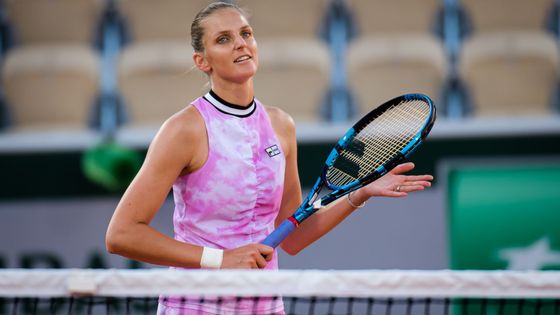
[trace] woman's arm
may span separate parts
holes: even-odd
[[[196,138],[200,133],[199,128],[204,126],[201,118],[193,107],[189,107],[166,121],[156,135],[149,148],[143,165],[138,173],[122,197],[111,219],[106,235],[106,247],[109,252],[144,262],[161,265],[187,267],[199,267],[200,258],[202,253],[202,247],[181,243],[151,227],[150,223],[157,212],[167,197],[174,181],[183,172],[190,167],[196,154],[196,150],[200,150],[200,141]]]
[[[199,268],[204,247],[178,241],[151,227],[150,223],[167,197],[176,178],[198,169],[206,160],[208,152],[206,130],[201,116],[194,107],[189,107],[166,121],[152,142],[143,165],[141,169],[124,194],[117,207],[110,222],[106,235],[106,247],[109,252],[152,264],[190,268]],[[264,268],[272,256],[273,251],[270,247],[260,244],[251,244],[234,249],[224,250],[221,268]]]

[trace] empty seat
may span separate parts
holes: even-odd
[[[473,33],[484,33],[498,31],[533,30],[544,30],[549,16],[554,4],[555,0],[533,0],[529,1],[525,0],[460,0],[461,5],[470,22]]]
[[[428,95],[438,103],[447,77],[448,68],[446,50],[441,40],[434,35],[434,31],[439,11],[443,2],[439,0],[346,0],[351,13],[354,18],[358,33],[357,38],[350,42],[347,54],[349,87],[355,97],[359,113],[364,114],[385,101],[404,93],[423,93]]]
[[[414,35],[394,35],[366,37],[352,45],[348,52],[348,69],[350,86],[356,97],[361,114],[368,112],[385,101],[402,94],[409,93],[423,93],[428,95],[438,103],[442,87],[447,77],[447,58],[442,43],[431,35]]]
[[[27,0],[6,0],[6,8],[9,21],[17,45],[46,44],[58,43],[91,45],[94,41],[98,30],[100,18],[105,4],[105,0],[51,0],[47,1]]]
[[[14,46],[7,53],[2,70],[2,78],[6,103],[10,126],[14,129],[57,127],[68,127],[87,128],[98,95],[99,57],[93,46],[97,38],[102,14],[105,7],[105,0],[52,0],[46,1],[24,0],[6,0],[5,5],[7,21],[13,34]]]
[[[186,41],[182,42],[172,41],[154,41],[134,45],[124,51],[120,57],[119,68],[119,86],[121,94],[127,106],[130,125],[158,125],[173,114],[186,106],[197,97],[207,92],[209,88],[208,81],[205,74],[195,67],[192,58],[192,50]]]
[[[300,38],[293,38],[288,45],[285,42],[267,38],[259,41],[259,68],[255,80],[255,89],[256,97],[265,104],[280,107],[291,115],[297,123],[316,122],[320,120],[320,105],[324,98],[329,85],[330,65],[330,56],[322,43]]]
[[[117,0],[118,9],[123,18],[132,42],[140,42],[156,40],[173,40],[188,41],[190,34],[190,29],[191,23],[198,12],[213,1],[207,0],[167,0],[163,1],[145,0]]]
[[[491,33],[472,37],[465,41],[461,54],[459,67],[461,78],[471,96],[474,114],[478,116],[545,115],[551,112],[558,76],[559,53],[556,40],[553,36],[544,32],[534,31],[520,32],[509,32]]]
[[[59,127],[86,128],[88,124],[88,117],[96,100],[99,76],[98,71],[99,62],[98,57],[92,50],[80,45],[64,45],[48,46],[39,46],[23,47],[11,50],[8,54],[3,65],[2,79],[6,101],[14,128],[38,128]]]
[[[460,76],[469,94],[474,115],[481,116],[544,115],[551,113],[558,79],[558,48],[554,37],[546,28],[555,0],[537,0],[533,1],[513,0],[461,0],[460,3],[469,22],[470,30],[469,36],[464,40],[459,56]]]
[[[257,39],[271,36],[278,37],[304,37],[317,39],[325,13],[329,4],[329,0],[308,0],[304,1],[296,0],[238,0],[234,2],[247,12],[249,16],[251,25],[253,26]]]
[[[437,14],[442,4],[442,0],[424,0],[420,1],[416,0],[346,0],[349,6],[351,13],[356,21],[359,33],[363,36],[378,34],[384,35],[390,33],[431,33],[436,22]]]

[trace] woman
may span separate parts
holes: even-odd
[[[197,67],[208,75],[211,85],[211,91],[168,119],[161,128],[150,146],[143,166],[123,196],[110,222],[106,238],[108,251],[137,260],[155,264],[181,268],[244,268],[277,269],[277,256],[274,249],[259,243],[281,222],[293,213],[302,201],[297,164],[295,125],[290,116],[278,108],[265,106],[254,98],[253,79],[258,67],[257,45],[247,18],[240,9],[230,3],[213,3],[199,13],[192,24],[191,31],[194,63]],[[412,162],[398,166],[390,173],[369,185],[325,207],[304,222],[280,247],[293,256],[329,231],[372,196],[401,197],[430,186],[431,175],[409,176],[402,174],[413,169]],[[175,201],[174,223],[175,239],[171,238],[148,226],[163,202],[172,187]],[[202,308],[207,314],[215,314],[227,307],[227,303],[217,306],[213,304],[182,303],[171,298],[161,301],[160,313],[185,313],[180,308]],[[258,309],[264,313],[282,313],[282,306],[277,303],[260,303]],[[253,312],[255,307],[248,302],[239,306]]]

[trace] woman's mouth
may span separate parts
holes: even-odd
[[[234,63],[238,63],[246,61],[252,59],[252,57],[248,55],[244,55],[239,57],[234,60]]]

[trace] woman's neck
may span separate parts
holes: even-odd
[[[212,90],[221,98],[229,103],[234,104],[240,106],[248,106],[252,103],[254,96],[254,91],[253,87],[252,80],[251,80],[243,84],[236,84],[232,83],[226,84],[218,84],[212,83]]]

